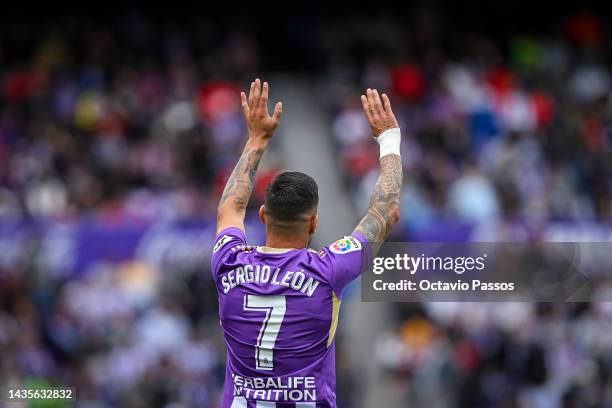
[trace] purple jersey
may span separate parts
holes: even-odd
[[[343,289],[367,267],[371,258],[370,247],[365,237],[358,233],[342,238],[318,252],[310,249],[288,249],[282,250],[264,247],[246,247],[245,233],[238,228],[227,228],[219,233],[215,239],[212,257],[212,272],[219,296],[219,312],[227,350],[225,389],[222,408],[330,408],[336,406],[335,391],[335,344],[334,339]]]

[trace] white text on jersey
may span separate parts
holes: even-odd
[[[226,294],[232,289],[237,286],[249,283],[264,284],[268,284],[287,287],[305,294],[309,297],[312,297],[318,287],[320,282],[312,277],[307,277],[303,271],[281,271],[280,267],[272,271],[269,265],[253,265],[247,264],[230,271],[221,278],[224,294]]]

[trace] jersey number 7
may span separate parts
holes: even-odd
[[[245,295],[244,300],[244,310],[251,311],[256,311],[265,313],[265,317],[262,323],[255,346],[255,362],[256,369],[270,371],[274,369],[274,346],[283,321],[286,310],[286,300],[285,296],[269,296]]]

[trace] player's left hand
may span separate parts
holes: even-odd
[[[392,110],[390,101],[388,97],[384,92],[382,95],[382,102],[377,90],[368,88],[366,94],[361,96],[363,110],[367,118],[371,128],[373,136],[376,138],[385,131],[394,128],[398,128],[399,125]]]
[[[260,142],[267,142],[272,136],[279,124],[282,112],[282,102],[277,102],[272,116],[269,115],[268,106],[268,97],[269,87],[267,82],[261,83],[260,79],[257,79],[251,83],[248,99],[245,92],[241,92],[241,100],[242,108],[248,129],[249,140]]]

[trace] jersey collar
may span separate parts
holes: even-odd
[[[265,246],[257,246],[256,248],[258,252],[262,253],[271,254],[279,254],[286,253],[295,249],[297,248],[276,248]]]

